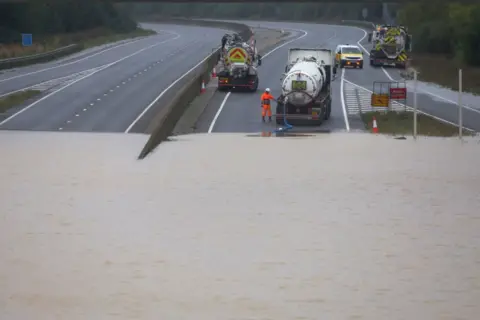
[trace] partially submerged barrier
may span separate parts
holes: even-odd
[[[163,102],[158,102],[154,108],[158,109],[145,131],[151,134],[149,139],[139,155],[138,159],[143,159],[163,141],[165,141],[171,134],[176,124],[185,112],[187,107],[195,98],[200,93],[202,81],[206,83],[210,80],[212,70],[216,65],[219,59],[220,51],[220,47],[210,54],[206,60],[200,65],[197,68],[183,85],[179,84],[181,87],[175,90],[177,93],[165,106]],[[218,21],[211,21],[175,18],[150,17],[149,19],[142,19],[147,22],[158,22],[212,27],[230,30],[238,33],[243,39],[248,39],[253,35],[251,29],[246,25],[238,23]]]

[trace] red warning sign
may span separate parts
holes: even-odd
[[[395,100],[405,100],[407,95],[407,89],[405,88],[390,88],[390,99]]]

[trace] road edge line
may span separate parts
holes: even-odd
[[[284,30],[288,30],[298,32],[303,32],[304,34],[300,36],[283,43],[280,45],[274,48],[262,56],[262,59],[269,56],[269,55],[277,50],[282,47],[288,44],[303,38],[307,36],[308,32],[304,30],[296,29],[282,29]],[[214,133],[210,131],[210,128],[214,129],[213,128],[223,108],[219,109],[216,114],[209,127],[209,134]],[[227,101],[230,94],[228,94],[222,103],[223,107],[225,105]]]

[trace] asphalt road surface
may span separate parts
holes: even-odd
[[[394,80],[401,80],[399,71],[395,69],[374,68],[369,65],[369,57],[368,52],[370,47],[367,42],[366,33],[360,28],[344,26],[279,22],[255,22],[249,21],[244,23],[257,27],[259,26],[280,29],[294,29],[298,31],[296,40],[281,47],[267,56],[259,68],[260,90],[270,87],[274,96],[280,95],[280,79],[286,63],[288,49],[294,47],[322,47],[334,50],[338,44],[361,44],[365,50],[365,62],[364,69],[351,69],[339,70],[337,77],[333,84],[333,101],[331,118],[319,127],[296,128],[297,130],[318,131],[324,131],[363,130],[363,124],[358,115],[348,110],[358,108],[359,100],[363,99],[368,105],[374,82],[388,82]],[[199,132],[257,132],[274,130],[276,126],[274,122],[265,124],[261,122],[259,101],[260,91],[256,94],[244,93],[232,93],[226,98],[227,93],[220,93],[215,94],[214,99],[201,119],[197,127]],[[444,92],[429,93],[428,85],[423,85],[423,90],[418,92],[418,109],[453,123],[458,123],[458,109],[454,101]],[[471,129],[480,130],[480,111],[471,106],[467,106],[464,110],[464,126]],[[345,94],[347,86],[358,91],[359,98],[352,102]],[[406,104],[413,107],[412,85],[409,81],[408,88],[409,92]],[[344,91],[341,95],[341,86]]]
[[[143,27],[157,30],[160,34],[69,61],[56,62],[23,68],[10,72],[3,73],[0,78],[0,93],[15,90],[42,82],[82,72],[81,75],[53,91],[45,94],[37,101],[17,108],[0,119],[0,129],[21,130],[123,132],[128,129],[132,132],[141,132],[148,124],[148,113],[141,119],[137,119],[157,96],[174,82],[196,65],[216,47],[220,45],[220,39],[226,30],[194,26],[147,24]],[[174,87],[161,98],[166,100],[174,93]]]

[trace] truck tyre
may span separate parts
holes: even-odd
[[[359,66],[360,69],[363,69],[363,62],[361,62]]]
[[[328,120],[330,118],[331,112],[331,105],[332,103],[330,99],[327,103],[324,119],[324,120]]]
[[[252,92],[256,92],[258,89],[259,83],[259,79],[258,76],[255,80],[254,85],[251,89],[250,87],[250,91]]]
[[[280,103],[277,103],[276,111],[276,115],[281,115],[281,117],[276,117],[276,124],[280,125],[284,125],[283,112],[284,114],[284,105]]]

